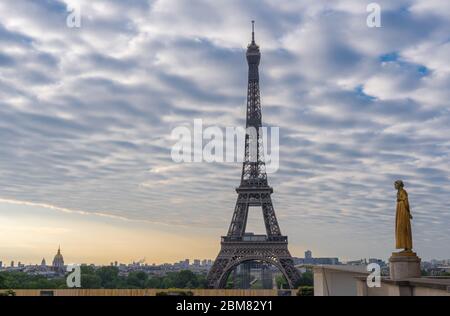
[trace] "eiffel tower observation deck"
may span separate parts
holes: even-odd
[[[259,79],[259,67],[261,59],[260,47],[255,42],[254,20],[252,21],[252,40],[248,47],[246,55],[249,68],[248,77],[246,124],[247,132],[245,140],[245,155],[243,163],[240,186],[236,190],[238,197],[227,235],[222,237],[221,244],[221,250],[215,262],[208,275],[208,285],[213,288],[221,288],[225,287],[228,277],[233,269],[244,262],[253,261],[262,261],[276,266],[283,274],[292,289],[300,278],[299,273],[294,265],[291,255],[288,250],[288,237],[282,235],[275,213],[271,198],[273,190],[269,185],[265,166],[262,136],[262,118]],[[246,231],[249,207],[261,207],[265,225],[266,235],[255,235]]]

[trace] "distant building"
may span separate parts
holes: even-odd
[[[43,258],[41,262],[41,267],[46,267],[47,266],[45,258]]]
[[[308,250],[305,252],[305,259],[312,259],[312,251]]]
[[[373,258],[369,258],[368,263],[370,264],[374,263],[380,265],[378,266],[382,267],[386,266],[386,262],[385,262],[381,259]]]
[[[361,265],[366,265],[368,264],[366,259],[359,259],[361,260],[348,261],[347,264],[348,265],[358,266]]]
[[[187,269],[185,270],[189,269],[190,264],[190,260],[189,259],[185,259],[185,260],[180,262],[181,264],[182,269]]]
[[[10,263],[11,268],[14,268],[14,261],[11,261],[11,265]]]
[[[311,251],[307,250],[305,253],[305,258],[293,258],[295,266],[296,265],[337,265],[341,264],[339,260],[339,258],[328,257],[318,258],[314,258]]]
[[[64,273],[65,269],[64,263],[64,259],[62,255],[59,246],[57,253],[54,258],[53,261],[52,266],[53,270],[59,273]]]

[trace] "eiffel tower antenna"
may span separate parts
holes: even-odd
[[[252,20],[252,44],[255,44],[255,22],[256,21]]]
[[[254,26],[254,21],[252,21],[252,41],[247,49],[246,56],[249,68],[248,77],[246,123],[247,130],[254,131],[251,133],[247,133],[245,139],[245,155],[243,163],[240,186],[236,190],[238,196],[232,219],[226,236],[222,236],[221,250],[208,275],[207,280],[209,287],[216,288],[224,288],[231,271],[242,263],[250,261],[261,261],[275,266],[283,273],[291,288],[295,286],[300,277],[298,270],[294,267],[294,263],[288,248],[287,236],[282,235],[275,213],[271,198],[273,190],[269,185],[266,172],[261,128],[262,124],[262,118],[259,79],[259,66],[261,58],[260,47],[255,43]],[[249,207],[261,207],[267,235],[255,235],[246,231]]]

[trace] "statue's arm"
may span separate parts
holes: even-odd
[[[408,195],[405,190],[404,192],[403,190],[404,199],[405,207],[409,215],[410,219],[412,219],[413,218],[411,214],[409,202]]]

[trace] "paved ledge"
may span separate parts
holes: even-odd
[[[388,284],[398,286],[405,286],[422,287],[440,290],[446,291],[450,293],[450,278],[446,278],[440,277],[441,278],[425,277],[420,278],[412,278],[403,280],[399,280],[395,281],[388,278],[382,278],[381,282]],[[366,277],[357,277],[355,278],[361,281],[366,281]]]
[[[415,278],[409,279],[407,280],[411,286],[417,286],[431,288],[446,291],[450,293],[450,278],[432,278],[424,277],[422,278]]]
[[[366,268],[366,266],[361,266],[341,265],[318,265],[313,267],[313,269],[318,271],[325,270],[331,270],[339,272],[348,272],[361,274],[366,275],[370,274],[369,273]]]

